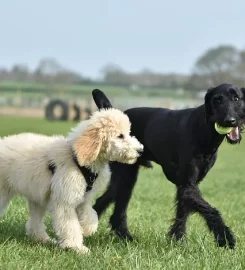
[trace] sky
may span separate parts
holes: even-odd
[[[10,68],[14,63],[27,64],[32,70],[36,67],[40,59],[46,57],[56,58],[62,65],[86,76],[96,78],[100,76],[101,68],[108,63],[115,63],[127,71],[136,72],[146,68],[158,72],[167,72],[190,73],[197,58],[207,49],[222,44],[230,44],[235,46],[239,49],[245,48],[245,0],[239,0],[228,1],[222,0],[207,0],[203,1],[193,0],[173,0],[169,1],[161,0],[42,0],[23,0],[19,1],[9,0],[0,0],[0,67]]]

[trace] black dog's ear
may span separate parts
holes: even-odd
[[[211,101],[212,91],[214,88],[212,87],[208,89],[206,94],[205,97],[205,110],[206,118],[206,122],[208,122],[210,117],[212,116],[212,108]]]
[[[242,91],[243,97],[243,103],[245,100],[245,88],[243,87],[241,87],[240,90]],[[243,111],[245,114],[245,103],[243,107]]]
[[[244,100],[245,98],[245,88],[243,87],[242,86],[241,90],[243,94]]]
[[[92,92],[92,94],[94,101],[100,111],[100,109],[105,109],[112,108],[112,106],[110,102],[106,96],[102,91],[98,89],[94,89]]]

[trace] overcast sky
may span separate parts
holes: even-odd
[[[109,62],[118,64],[127,71],[138,71],[143,68],[147,68],[161,72],[177,72],[186,73],[190,72],[197,57],[207,48],[221,44],[232,44],[239,48],[245,48],[245,0],[239,0],[228,1],[222,0],[187,0],[183,1],[179,0],[91,0],[18,0],[0,0],[0,66],[9,67],[14,63],[24,63],[34,68],[41,57],[54,57],[65,66],[78,71],[84,75],[97,77],[102,66]]]

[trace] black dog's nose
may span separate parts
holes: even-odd
[[[224,122],[225,122],[225,124],[229,125],[227,126],[231,125],[232,125],[232,126],[236,124],[236,119],[233,117],[227,117]]]

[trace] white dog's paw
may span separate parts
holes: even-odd
[[[43,235],[38,235],[34,234],[36,235],[32,234],[27,234],[28,237],[32,237],[30,238],[34,241],[45,243],[57,244],[55,243],[57,243],[56,240],[52,239],[48,236],[46,237]]]
[[[49,236],[46,232],[45,230],[45,226],[43,224],[39,224],[39,226],[33,226],[30,220],[26,223],[26,235],[32,238],[36,241],[39,241],[45,243],[51,241],[50,237]]]
[[[84,237],[87,237],[92,235],[97,231],[98,227],[98,216],[96,212],[93,208],[89,208],[88,210],[83,212],[81,216],[79,218],[80,225],[81,225]]]
[[[90,249],[85,246],[81,246],[81,247],[74,246],[64,241],[62,242],[60,242],[59,245],[62,249],[69,250],[73,250],[77,252],[77,253],[84,254],[88,254],[90,253]]]
[[[83,231],[83,236],[86,237],[92,236],[97,230],[98,228],[98,223],[94,223],[94,224],[87,225],[82,227]]]
[[[27,230],[26,233],[27,236],[32,238],[35,241],[39,241],[43,243],[51,242],[53,241],[46,232],[42,232],[34,231]]]
[[[82,248],[76,250],[77,252],[81,254],[85,254],[89,255],[91,251],[90,250],[90,249],[85,246],[80,247]]]

